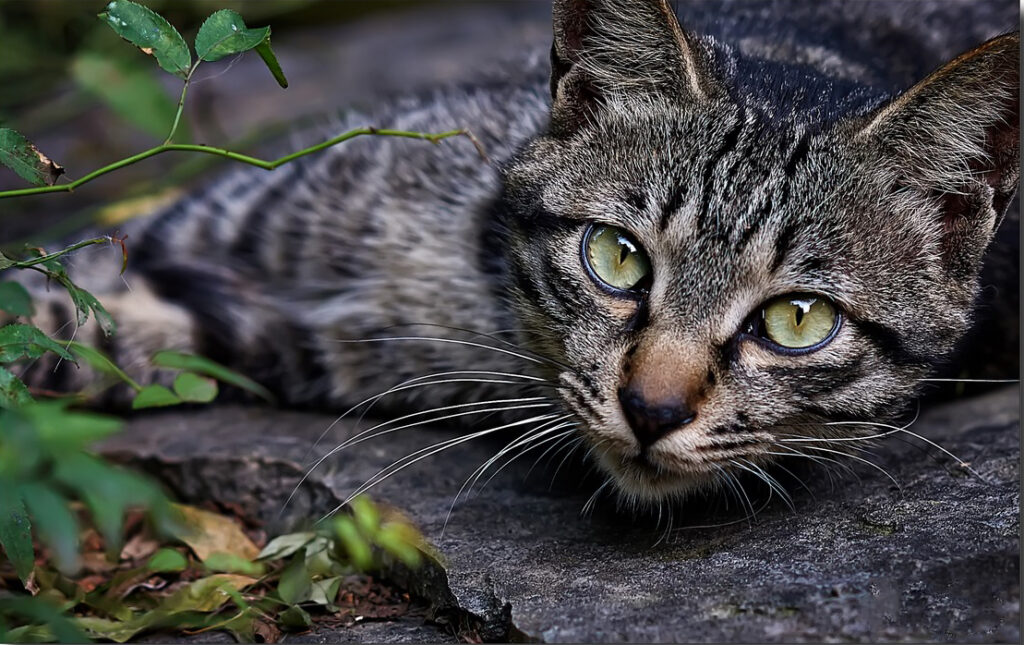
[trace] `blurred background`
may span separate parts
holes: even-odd
[[[291,85],[283,91],[254,52],[201,65],[189,90],[184,122],[176,138],[268,157],[267,142],[346,108],[368,110],[396,93],[421,92],[448,83],[468,82],[493,74],[512,74],[531,57],[546,57],[550,43],[550,0],[139,0],[167,18],[190,43],[205,17],[225,7],[239,11],[249,27],[272,26],[272,45]],[[96,18],[107,0],[0,0],[0,126],[17,129],[75,178],[164,141],[173,118],[182,83]],[[687,29],[719,37],[746,53],[761,57],[798,57],[786,43],[803,42],[808,64],[895,91],[908,87],[944,60],[1018,24],[1018,7],[1008,0],[827,0],[832,19],[824,25],[816,3],[787,0],[672,0]],[[19,249],[26,243],[56,242],[92,224],[111,230],[125,217],[151,210],[229,162],[207,155],[168,153],[120,170],[69,193],[0,200],[0,248]],[[14,173],[0,167],[0,190],[26,186]],[[836,67],[833,50],[859,61],[855,67]],[[284,150],[298,149],[284,138]]]
[[[184,121],[175,140],[221,146],[259,155],[263,144],[303,124],[345,108],[366,109],[396,93],[427,91],[441,84],[471,80],[476,70],[482,73],[523,58],[527,51],[543,51],[550,41],[550,4],[543,0],[492,2],[474,0],[141,0],[177,28],[189,44],[206,16],[225,7],[239,11],[249,27],[272,26],[271,43],[290,84],[281,90],[255,52],[200,65],[188,92]],[[182,82],[159,68],[154,60],[123,40],[97,18],[106,0],[0,0],[0,126],[17,129],[74,178],[162,142],[171,127]],[[90,225],[115,226],[120,219],[152,208],[227,163],[216,157],[186,153],[168,153],[108,175],[71,192],[0,201],[0,246],[10,248],[58,240]],[[24,181],[5,169],[0,169],[0,190],[25,187]]]

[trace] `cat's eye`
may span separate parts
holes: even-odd
[[[593,224],[584,236],[582,254],[585,267],[598,284],[614,292],[637,292],[645,288],[650,283],[651,267],[649,259],[642,247],[630,234],[623,229],[601,224]]]
[[[820,295],[796,294],[776,298],[763,306],[759,313],[758,319],[752,322],[749,332],[761,337],[784,351],[807,352],[819,348],[832,339],[838,329],[840,316],[836,306],[828,299]]]

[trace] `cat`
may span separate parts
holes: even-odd
[[[684,30],[667,0],[554,0],[551,56],[496,80],[396,100],[372,116],[346,116],[339,130],[368,124],[431,132],[466,124],[486,151],[488,164],[468,141],[425,142],[362,138],[274,171],[237,170],[129,229],[131,256],[126,292],[113,260],[77,267],[75,277],[97,293],[120,325],[118,335],[104,339],[91,323],[76,332],[101,347],[141,382],[167,378],[149,366],[149,355],[162,348],[194,351],[234,367],[272,388],[289,405],[343,409],[386,392],[376,408],[406,414],[410,424],[488,419],[487,429],[513,427],[529,442],[577,439],[624,500],[649,505],[720,485],[738,471],[759,472],[780,458],[847,452],[862,439],[901,414],[970,328],[983,255],[1013,201],[1019,176],[1019,33],[998,36],[957,57],[899,95],[869,83],[871,74],[815,51],[746,43],[746,48]],[[24,375],[35,385],[74,389],[93,378],[88,370],[39,362]],[[68,328],[69,305],[50,297],[36,321],[50,329]]]

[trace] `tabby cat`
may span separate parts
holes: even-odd
[[[1019,176],[1019,33],[999,36],[967,52],[894,98],[840,65],[751,51],[682,29],[667,0],[555,0],[550,68],[542,61],[503,80],[397,100],[372,116],[348,116],[340,129],[368,124],[430,132],[466,124],[481,142],[490,163],[466,140],[438,144],[368,137],[274,171],[236,171],[130,229],[132,257],[126,292],[112,262],[77,267],[79,281],[97,291],[120,325],[109,341],[87,326],[76,337],[96,340],[139,380],[160,380],[147,358],[161,347],[193,351],[238,368],[276,390],[287,404],[343,409],[393,388],[376,406],[409,415],[406,423],[488,419],[487,429],[511,425],[534,443],[577,437],[624,499],[652,503],[718,483],[739,470],[758,471],[778,457],[849,445],[827,440],[880,433],[876,425],[899,415],[970,327],[983,255],[1013,201]],[[38,364],[26,376],[49,386],[76,387],[91,377],[85,369]],[[54,298],[36,321],[59,329],[70,319],[69,307]]]

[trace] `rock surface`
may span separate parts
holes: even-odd
[[[578,488],[564,475],[549,492],[550,468],[523,481],[532,458],[506,470],[467,501],[460,500],[441,534],[452,500],[465,478],[501,445],[471,442],[408,467],[373,490],[374,497],[405,509],[446,557],[445,569],[420,572],[407,581],[433,604],[435,622],[472,628],[485,639],[563,641],[746,641],[897,640],[1019,642],[1019,388],[1015,386],[927,411],[911,428],[970,464],[977,477],[941,451],[910,435],[889,436],[864,455],[890,474],[849,459],[851,470],[789,467],[806,482],[804,488],[782,470],[776,475],[793,496],[793,509],[763,487],[747,485],[756,516],[747,520],[732,496],[728,509],[714,500],[675,508],[673,528],[617,510],[612,499],[598,498],[591,516],[580,516],[594,486],[587,478]],[[328,416],[240,407],[140,416],[106,448],[163,479],[183,500],[231,502],[280,530],[296,518],[321,517],[381,468],[416,449],[458,435],[453,430],[407,431],[364,443],[331,458],[313,472],[282,515],[282,505],[304,471],[313,442],[334,419]],[[407,620],[304,636],[303,640],[365,640],[400,642],[452,639],[436,625]],[[323,444],[331,446],[355,431],[352,425],[338,424]]]

